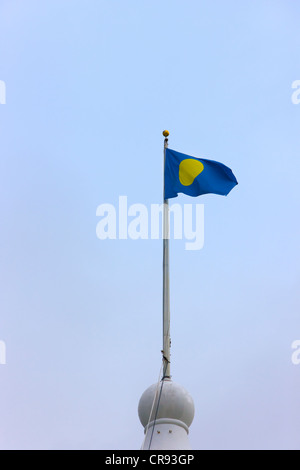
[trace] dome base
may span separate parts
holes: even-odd
[[[145,429],[146,436],[141,450],[191,450],[188,438],[188,427],[182,422],[177,420],[167,419],[158,419],[158,420],[149,424],[148,428]]]
[[[145,437],[142,449],[173,450],[191,450],[188,439],[189,427],[193,420],[194,416],[194,404],[192,399],[188,392],[181,386],[173,382],[169,379],[165,379],[159,384],[154,384],[145,391],[140,399],[138,411],[140,420],[145,429]]]

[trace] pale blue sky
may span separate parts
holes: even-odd
[[[1,220],[0,245],[1,264],[0,337],[7,346],[7,364],[0,367],[0,449],[139,449],[144,435],[136,412],[142,392],[157,379],[161,363],[162,241],[100,240],[96,238],[97,206],[103,203],[116,204],[120,195],[128,196],[128,203],[161,203],[163,129],[170,129],[170,147],[180,152],[220,161],[232,168],[240,184],[226,197],[209,195],[196,199],[180,196],[176,203],[205,203],[205,244],[202,251],[184,251],[184,241],[171,241],[172,378],[187,388],[195,400],[196,414],[189,434],[193,449],[299,449],[300,418],[299,403],[300,368],[291,364],[292,342],[300,337],[299,300],[300,105],[291,104],[292,82],[300,79],[299,3],[291,0],[198,1],[78,0],[0,0],[0,77],[7,85],[6,105],[0,105]]]

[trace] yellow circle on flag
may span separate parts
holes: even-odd
[[[198,160],[192,159],[186,159],[182,161],[181,162],[179,166],[179,179],[181,184],[185,186],[189,186],[193,183],[195,179],[204,169],[204,165],[200,162]]]

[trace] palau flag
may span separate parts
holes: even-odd
[[[180,192],[190,196],[198,196],[204,194],[211,193],[221,195],[227,195],[238,183],[231,169],[221,163],[211,160],[201,159],[186,155],[170,149],[166,148],[164,177],[165,181],[165,190],[164,199],[176,198]]]

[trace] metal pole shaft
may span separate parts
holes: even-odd
[[[170,299],[169,276],[169,240],[170,236],[169,219],[169,203],[163,195],[164,202],[163,219],[163,366],[163,379],[170,377],[170,346],[171,342],[170,335]],[[164,132],[165,137],[164,144],[164,171],[165,173],[166,151],[168,144],[168,133]]]

